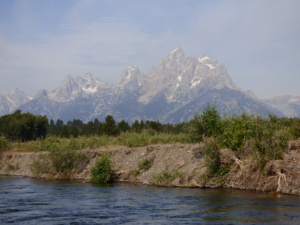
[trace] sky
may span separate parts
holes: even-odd
[[[143,73],[148,73],[151,67],[158,65],[161,59],[178,46],[182,48],[186,56],[194,55],[199,57],[205,54],[224,64],[234,83],[244,91],[251,90],[260,98],[268,98],[288,94],[300,97],[300,0],[138,0],[0,0],[0,94],[6,94],[17,88],[30,95],[35,95],[39,89],[54,90],[64,79],[69,74],[75,77],[90,73],[94,76],[106,82],[112,82],[116,81],[128,65],[137,65]]]

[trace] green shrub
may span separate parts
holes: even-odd
[[[114,173],[113,167],[112,166],[112,162],[109,154],[104,154],[97,158],[95,165],[91,168],[91,180],[96,183],[107,183],[111,181],[112,181]]]
[[[36,151],[50,151],[53,147],[53,145],[63,145],[63,139],[61,138],[59,138],[55,136],[49,136],[47,137],[43,140],[39,141],[39,143],[36,149]]]
[[[174,180],[178,178],[181,181],[183,177],[182,173],[181,173],[177,171],[169,171],[169,169],[167,166],[162,172],[153,175],[152,180],[153,184],[158,185],[164,186],[168,185]]]
[[[152,166],[154,161],[154,157],[153,157],[149,159],[145,159],[139,162],[138,167],[135,171],[134,174],[136,177],[140,172],[149,170]]]
[[[223,125],[224,129],[223,132],[220,136],[221,139],[224,146],[224,147],[229,148],[235,151],[241,151],[245,145],[247,141],[254,138],[261,137],[263,130],[263,120],[259,117],[252,116],[244,113],[243,114],[238,116],[234,115],[229,118],[224,119],[223,121]]]
[[[51,164],[47,155],[43,154],[40,154],[30,165],[30,169],[33,174],[38,175],[42,173],[49,173],[51,170]]]
[[[10,143],[5,137],[1,136],[0,137],[0,152],[9,148],[10,144]]]
[[[80,168],[86,161],[86,155],[76,150],[73,150],[67,147],[57,144],[53,144],[49,153],[49,158],[51,161],[53,168],[58,172],[66,172],[71,171],[71,170]]]
[[[154,158],[149,158],[151,159],[145,159],[140,162],[138,166],[138,168],[141,172],[143,170],[145,171],[149,170],[152,166],[153,164]]]
[[[203,110],[201,114],[196,114],[193,120],[190,121],[191,128],[190,137],[191,141],[195,143],[196,142],[203,141],[204,137],[215,137],[222,133],[223,129],[221,121],[221,117],[217,109],[216,110],[216,106],[208,104],[206,108]]]
[[[205,157],[205,161],[207,168],[207,176],[210,177],[216,176],[219,172],[221,168],[221,163],[219,157],[220,142],[218,139],[212,138],[205,141],[205,147],[204,151]]]

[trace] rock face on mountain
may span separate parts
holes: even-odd
[[[290,117],[300,117],[300,97],[285,95],[286,96],[281,96],[266,100],[264,100],[265,103],[282,112],[285,116]]]
[[[224,65],[206,55],[200,57],[192,56],[186,56],[181,48],[177,47],[164,58],[160,62],[158,66],[152,68],[148,74],[142,73],[137,66],[131,65],[126,68],[119,79],[113,83],[106,83],[88,74],[81,77],[74,78],[69,74],[59,87],[50,92],[41,89],[35,97],[31,98],[17,90],[6,96],[0,95],[0,114],[10,113],[17,109],[35,114],[47,115],[47,118],[67,120],[79,119],[87,121],[97,118],[101,120],[107,115],[111,115],[117,120],[125,120],[129,122],[136,120],[156,120],[174,123],[191,119],[197,112],[201,112],[208,104],[215,104],[220,112],[225,115],[234,113],[239,114],[243,112],[258,114],[265,116],[271,113],[281,116],[285,115],[275,103],[260,100],[252,94],[240,90],[233,82],[228,74]],[[299,112],[300,108],[294,110]]]
[[[15,89],[7,95],[5,96],[0,94],[0,115],[7,114],[14,110],[16,110],[19,106],[28,102],[31,100],[32,100],[32,98],[28,96],[23,92],[18,89]]]

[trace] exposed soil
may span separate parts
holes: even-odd
[[[207,169],[205,165],[205,155],[200,151],[203,147],[202,143],[193,145],[183,144],[154,145],[143,147],[110,146],[92,150],[83,150],[88,159],[80,170],[74,171],[70,174],[60,174],[55,171],[48,171],[44,173],[34,174],[31,169],[31,165],[36,159],[42,155],[46,156],[48,153],[39,153],[27,152],[29,153],[7,151],[2,153],[0,160],[0,175],[28,177],[32,178],[55,179],[61,179],[90,180],[90,170],[99,155],[110,153],[116,175],[117,181],[148,184],[155,184],[153,177],[165,171],[174,172],[178,172],[183,175],[167,184],[168,186],[185,187],[198,187],[203,188],[207,187],[211,188],[220,187],[282,193],[300,195],[300,141],[294,141],[294,145],[290,143],[289,149],[284,155],[284,160],[274,160],[267,163],[262,170],[257,169],[257,164],[254,159],[250,157],[239,159],[235,153],[229,149],[223,149],[219,151],[221,162],[229,166],[230,170],[222,179],[204,179]],[[142,170],[138,171],[139,163],[146,159],[153,160],[152,167],[146,171]]]

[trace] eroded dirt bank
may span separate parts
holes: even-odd
[[[37,174],[32,171],[31,167],[32,163],[42,155],[46,155],[48,153],[30,153],[13,152],[9,151],[3,152],[0,158],[0,175],[16,176],[36,178],[53,179],[66,179],[90,180],[90,169],[94,164],[98,156],[102,154],[109,153],[116,173],[117,180],[135,183],[154,184],[155,182],[153,177],[166,171],[173,172],[179,172],[182,176],[171,181],[168,185],[182,187],[221,187],[252,190],[283,193],[289,194],[300,195],[300,147],[292,147],[284,156],[284,160],[276,160],[268,162],[261,171],[257,169],[255,161],[251,158],[239,159],[230,149],[223,149],[219,151],[222,164],[226,164],[230,169],[228,173],[221,179],[212,180],[203,178],[207,170],[205,163],[205,157],[200,151],[203,146],[200,144],[193,145],[173,144],[171,145],[154,145],[142,147],[111,146],[93,150],[83,150],[87,157],[87,161],[80,170],[72,171],[72,173],[67,175],[60,174],[53,170]],[[152,159],[153,163],[150,169],[138,171],[139,163],[146,159]]]

